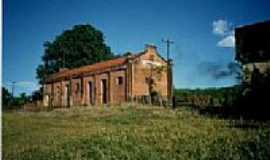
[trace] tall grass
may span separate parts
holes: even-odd
[[[24,112],[3,113],[3,159],[91,159],[151,159],[155,160],[164,159],[251,159],[270,159],[270,131],[268,123],[258,124],[258,128],[237,128],[228,120],[206,117],[202,116],[195,112],[182,108],[175,111],[163,108],[138,106],[128,107],[123,106],[107,108],[105,107],[60,109],[49,112],[40,112],[36,113]]]

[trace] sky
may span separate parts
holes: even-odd
[[[158,51],[162,56],[166,58],[166,47],[161,38],[169,38],[175,42],[171,47],[171,57],[174,61],[174,84],[176,88],[200,88],[230,86],[237,83],[235,75],[229,74],[218,76],[220,71],[229,72],[227,65],[234,62],[235,48],[234,41],[234,28],[270,19],[270,0],[206,0],[146,0],[77,0],[4,0],[3,5],[3,72],[3,85],[11,90],[11,82],[16,82],[15,89],[15,95],[24,92],[29,94],[39,87],[36,77],[36,68],[41,62],[41,57],[44,53],[43,43],[46,41],[51,41],[65,30],[70,29],[75,25],[82,24],[90,24],[104,33],[106,44],[111,47],[114,54],[122,54],[128,51],[135,53],[144,50],[145,44],[154,44],[158,47]]]

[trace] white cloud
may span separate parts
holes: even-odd
[[[33,86],[37,85],[37,84],[31,81],[20,81],[15,83],[17,84],[15,85],[22,87],[26,87]]]
[[[221,40],[217,43],[217,46],[221,47],[230,48],[234,48],[235,46],[235,39],[234,35],[229,35],[227,36]]]
[[[221,20],[217,20],[213,22],[213,32],[215,35],[224,36],[228,33],[230,27],[228,22],[225,20],[219,19]]]
[[[17,88],[26,89],[30,91],[32,91],[36,90],[40,88],[40,85],[35,82],[29,81],[16,81],[14,84],[15,87]],[[7,87],[7,88],[11,88],[13,84],[11,83],[13,82],[8,82],[3,85]]]
[[[40,87],[40,85],[35,82],[29,81],[18,81],[20,82],[16,82],[16,86],[19,87],[24,88],[28,90],[33,90],[31,91],[38,90]]]
[[[231,26],[233,25],[225,20],[220,19],[213,22],[213,34],[217,35],[217,36],[221,37],[221,41],[220,39],[217,44],[218,47],[233,48],[235,47],[235,40],[234,31]]]

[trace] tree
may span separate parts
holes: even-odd
[[[4,87],[2,87],[2,99],[3,109],[8,106],[11,105],[12,101],[12,96],[10,92],[9,94],[9,91]]]
[[[124,57],[131,56],[133,54],[130,52],[125,52],[122,56]]]
[[[86,24],[88,25],[76,25],[70,30],[65,30],[61,35],[57,36],[52,42],[48,41],[44,42],[44,50],[45,48],[44,54],[42,58],[43,63],[38,66],[36,71],[37,73],[37,77],[42,85],[43,81],[48,75],[59,71],[60,68],[74,68],[95,63],[113,58],[114,56],[109,47],[105,44],[104,39],[102,32],[96,29],[92,25]]]
[[[31,100],[34,102],[36,102],[40,100],[42,100],[42,88],[39,90],[37,90],[33,92],[31,96]]]
[[[24,105],[25,104],[27,103],[30,102],[31,97],[26,95],[26,93],[21,93],[20,96],[20,98]]]
[[[21,107],[26,104],[30,102],[31,97],[27,95],[25,94],[27,93],[21,93],[19,96],[13,97],[12,104],[13,107],[17,108]]]

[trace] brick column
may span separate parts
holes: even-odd
[[[97,86],[98,86],[97,82],[97,78],[95,73],[94,77],[94,81],[93,82],[94,86],[93,90],[94,88],[94,96],[93,94],[94,100],[94,105],[97,105],[98,103],[98,97],[97,99],[98,95]]]
[[[49,99],[49,107],[53,107],[54,105],[54,82],[52,82],[51,89],[51,93]]]
[[[127,93],[126,92],[127,96],[127,99],[131,100],[132,102],[133,98],[133,92],[132,94],[133,90],[133,67],[132,60],[130,59],[128,59],[127,68],[126,73],[127,71],[126,75],[126,79]]]
[[[111,87],[112,87],[111,84],[111,80],[112,82],[111,77],[111,73],[109,70],[108,75],[108,92],[107,90],[108,94],[108,104],[112,103],[113,99],[112,97],[113,93]]]
[[[73,101],[72,88],[72,79],[70,76],[69,80],[69,84],[68,93],[68,107],[71,107],[73,105]]]
[[[81,75],[81,79],[80,77],[81,81],[80,86],[81,84],[80,89],[81,89],[80,94],[81,94],[80,101],[80,105],[84,105],[85,103],[84,96],[85,98],[84,94],[85,90],[84,87],[85,89],[84,85],[85,86],[83,75]]]

